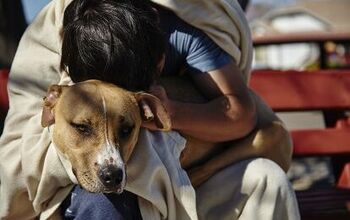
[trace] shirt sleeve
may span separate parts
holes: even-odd
[[[187,68],[191,74],[195,74],[208,72],[222,67],[232,61],[232,57],[217,45],[202,31],[194,27],[190,26],[193,30],[191,35],[186,36],[192,38],[187,42],[189,42],[187,54],[186,58]]]
[[[220,68],[232,61],[232,57],[222,49],[201,30],[187,23],[168,10],[159,9],[160,21],[160,25],[165,34],[166,41],[168,42],[166,49],[166,59],[163,74],[168,75],[178,74],[179,71],[184,67],[186,67],[186,72],[191,74],[204,73]]]

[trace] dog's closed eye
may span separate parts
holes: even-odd
[[[134,128],[134,125],[122,125],[119,130],[119,136],[121,139],[125,139],[125,138],[129,137],[132,132]]]
[[[92,134],[93,130],[91,126],[91,125],[86,124],[82,124],[71,122],[70,125],[77,131],[81,134],[85,136],[90,136]]]

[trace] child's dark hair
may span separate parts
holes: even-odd
[[[89,79],[97,79],[110,82],[127,89],[132,90],[146,90],[153,82],[158,74],[157,65],[161,59],[164,52],[165,44],[163,35],[158,25],[158,17],[156,12],[147,0],[75,0],[65,9],[63,24],[63,38],[61,64],[61,69],[67,70],[74,83]]]

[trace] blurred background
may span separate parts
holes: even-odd
[[[296,36],[299,33],[311,33],[315,36],[322,33],[331,36],[341,35],[350,32],[350,15],[349,11],[350,7],[350,0],[283,0],[251,0],[251,4],[248,6],[247,15],[253,35],[257,40],[267,36],[284,37],[288,35]],[[348,38],[339,42],[335,42],[331,40],[317,41],[315,37],[314,41],[304,42],[299,38],[300,43],[262,46],[257,47],[255,51],[254,68],[259,69],[283,69],[312,70],[324,68],[349,68],[350,64],[350,47]]]
[[[12,62],[19,41],[28,24],[30,24],[36,15],[49,1],[47,0],[0,0],[0,68],[9,68]]]
[[[350,0],[238,0],[245,12],[252,32],[254,49],[253,72],[250,86],[259,93],[278,114],[292,134],[295,149],[292,167],[288,173],[290,179],[297,192],[298,199],[303,219],[350,219],[350,110]],[[50,1],[47,0],[0,0],[0,135],[2,130],[2,124],[8,108],[6,85],[8,74],[20,37],[39,11]]]

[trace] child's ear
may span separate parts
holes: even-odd
[[[161,101],[155,96],[147,93],[141,92],[137,92],[139,93],[135,93],[135,96],[141,111],[142,116],[143,120],[149,122],[153,122],[156,127],[160,130],[164,131],[168,131],[171,130],[171,121],[170,116]]]
[[[51,85],[48,89],[46,97],[44,97],[43,109],[42,110],[41,124],[43,127],[47,127],[50,125],[54,124],[55,120],[54,116],[54,112],[53,110],[56,103],[62,92],[63,87],[65,87],[67,86]]]

